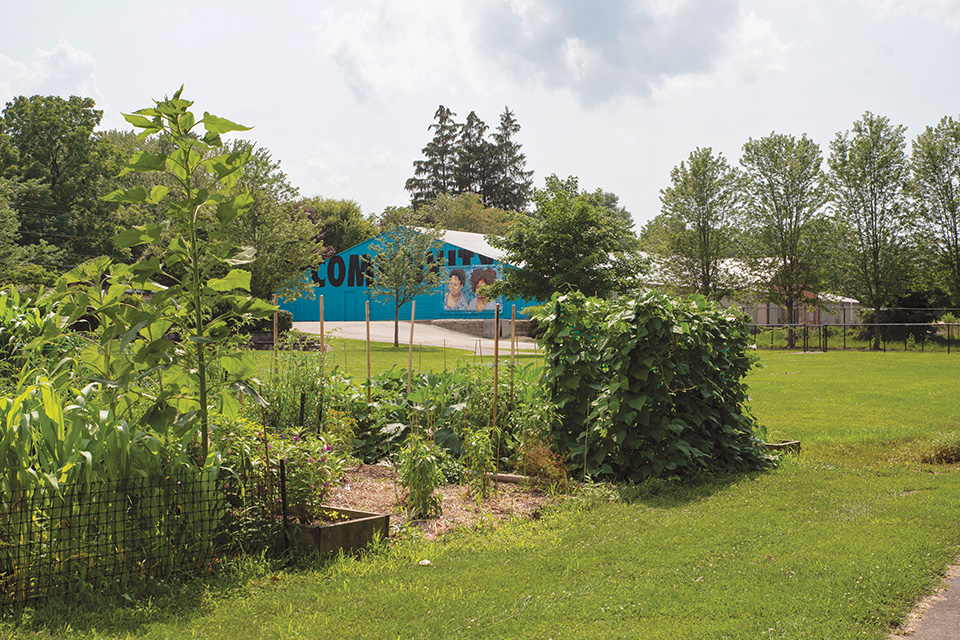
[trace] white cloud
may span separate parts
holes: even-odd
[[[469,5],[452,2],[395,3],[384,0],[376,0],[359,6],[353,5],[347,10],[325,9],[318,24],[312,27],[319,52],[336,65],[357,101],[388,100],[391,94],[411,94],[444,82],[451,87],[464,85],[474,90],[482,89],[484,84],[470,19],[464,13],[473,10]]]
[[[954,30],[960,30],[960,0],[861,0],[865,6],[876,13],[879,18],[894,18],[907,15],[925,19],[935,24],[939,24]]]
[[[483,49],[522,82],[570,91],[582,103],[592,105],[613,101],[626,96],[649,97],[664,78],[709,72],[723,52],[726,35],[736,24],[738,10],[736,0],[690,0],[678,2],[663,0],[606,0],[600,3],[586,3],[579,0],[489,0],[481,18]]]
[[[96,61],[92,55],[71,45],[67,40],[61,39],[52,50],[36,49],[28,62],[16,61],[5,55],[0,54],[0,102],[5,103],[20,95],[57,95],[65,97],[73,95],[94,98],[98,108],[108,112],[109,108],[98,86],[96,75]]]

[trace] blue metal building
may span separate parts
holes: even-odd
[[[416,320],[441,319],[473,319],[494,318],[496,304],[500,305],[501,317],[508,318],[515,303],[519,318],[523,309],[532,303],[523,300],[485,299],[480,292],[482,286],[502,277],[505,264],[500,261],[503,252],[489,245],[482,234],[454,231],[444,231],[442,252],[446,262],[444,283],[436,292],[416,297]],[[373,256],[371,245],[377,242],[376,237],[342,251],[307,273],[317,286],[314,291],[316,296],[323,295],[324,321],[365,321],[365,305],[369,300],[371,321],[394,320],[394,300],[386,297],[373,298],[368,287],[367,270]],[[280,300],[280,308],[290,310],[295,322],[319,320],[319,302],[315,299],[302,298],[294,301]],[[410,320],[411,307],[409,303],[400,308],[400,320]]]

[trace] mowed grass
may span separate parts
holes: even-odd
[[[769,439],[799,439],[804,452],[786,457],[774,471],[683,484],[664,482],[621,488],[622,500],[609,488],[591,488],[533,522],[517,522],[494,529],[460,533],[430,544],[411,536],[366,557],[285,569],[264,562],[248,564],[236,578],[193,582],[180,589],[159,590],[155,598],[103,603],[93,596],[83,606],[42,609],[3,621],[0,637],[311,638],[885,638],[921,596],[935,588],[943,571],[960,551],[960,471],[955,467],[920,464],[919,454],[941,431],[960,427],[957,403],[960,356],[942,354],[762,353],[763,367],[749,376],[753,410],[769,430]]]
[[[488,350],[478,353],[461,349],[419,345],[415,344],[411,352],[407,343],[395,348],[391,343],[374,343],[370,347],[370,374],[375,376],[392,368],[407,370],[412,354],[412,367],[415,372],[438,372],[454,368],[460,363],[484,363],[491,364],[494,360],[494,351]],[[365,341],[340,338],[330,338],[325,341],[329,348],[326,354],[326,367],[336,366],[341,372],[358,379],[365,379],[367,372],[367,357]],[[529,364],[539,365],[543,363],[543,354],[528,350],[516,349],[513,362],[519,367]],[[255,355],[259,363],[262,377],[266,376],[272,367],[273,351],[258,351]],[[503,340],[500,345],[498,361],[502,366],[511,362],[510,340]],[[292,357],[305,356],[320,360],[319,351],[305,354],[297,353]],[[280,352],[278,358],[288,357],[290,352]]]

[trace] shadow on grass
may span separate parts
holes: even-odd
[[[741,482],[755,480],[770,470],[757,471],[723,475],[714,475],[704,474],[688,478],[652,479],[639,483],[622,484],[617,486],[620,500],[628,504],[640,504],[648,507],[667,508],[682,507],[701,500],[709,498]]]
[[[168,622],[189,620],[208,613],[214,602],[243,595],[261,584],[267,584],[284,570],[285,560],[279,559],[257,558],[240,561],[238,566],[225,569],[215,574],[171,580],[149,580],[124,588],[108,580],[100,584],[81,583],[71,595],[51,597],[31,607],[0,613],[0,638],[48,637],[71,637],[75,634],[91,634],[123,637],[143,634],[149,626]]]

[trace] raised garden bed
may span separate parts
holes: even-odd
[[[367,547],[377,538],[385,540],[389,533],[389,514],[380,514],[335,507],[322,508],[331,515],[333,522],[307,525],[299,524],[289,525],[292,544],[299,550],[308,552],[317,551],[323,555],[334,555],[342,551],[346,554],[359,551]]]

